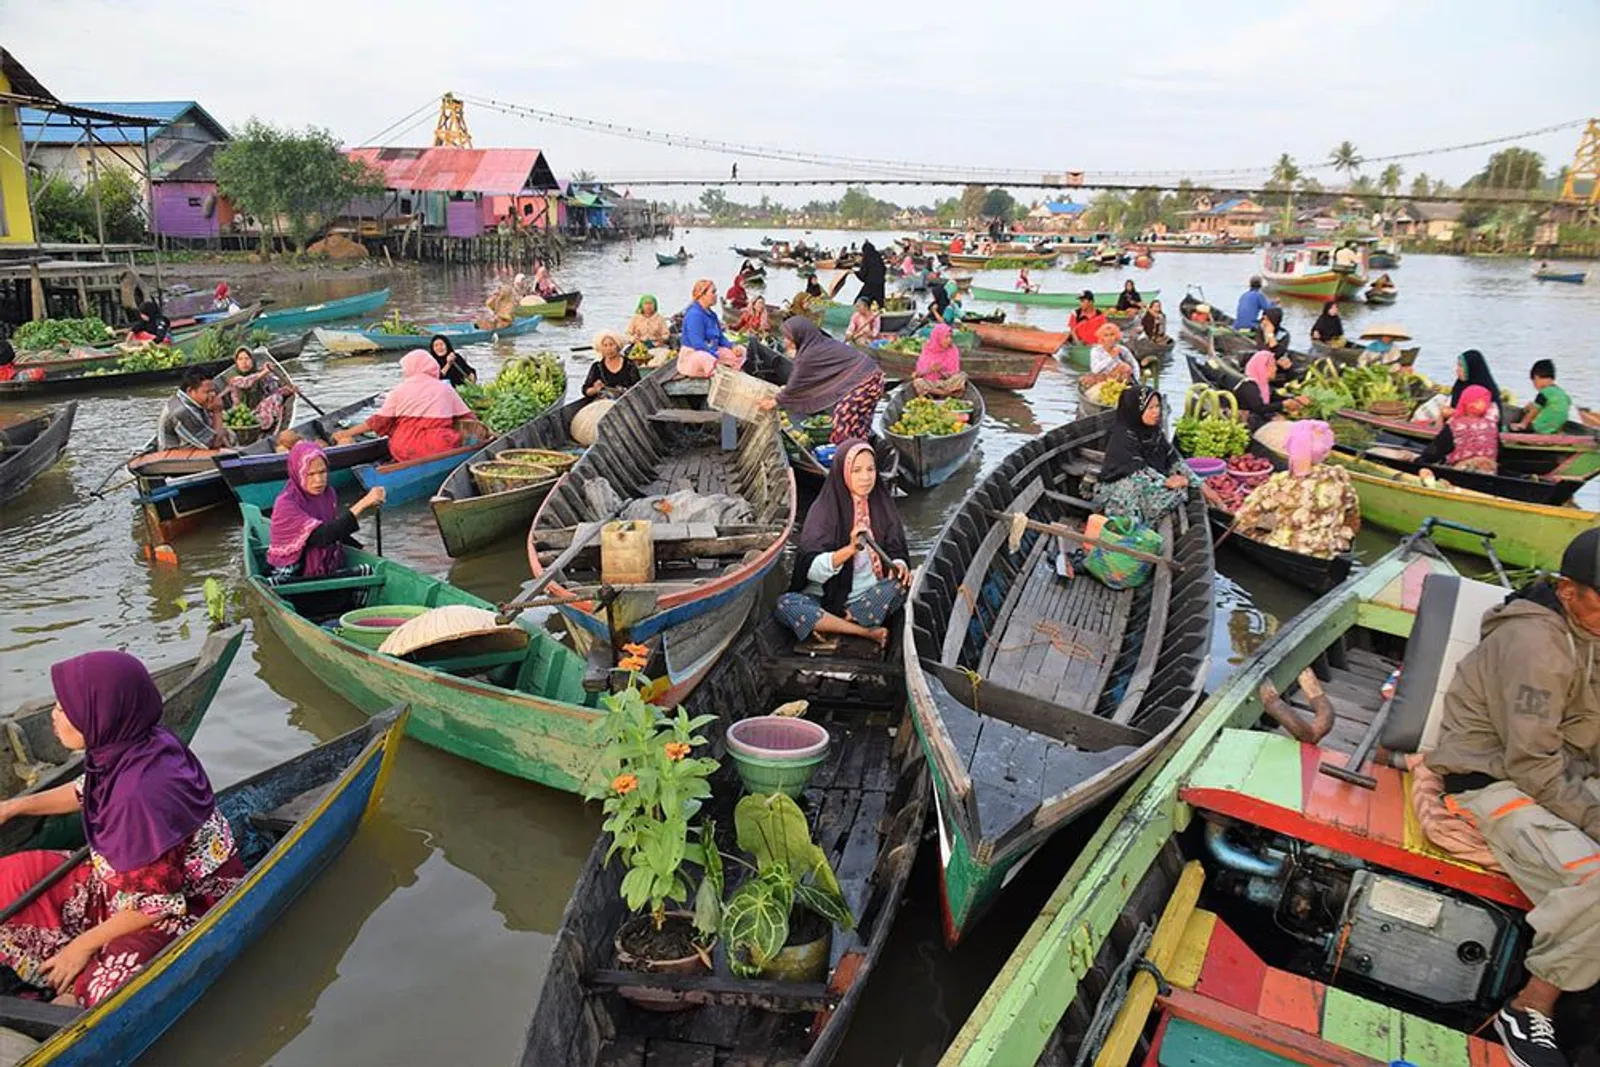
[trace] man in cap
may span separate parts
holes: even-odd
[[[1524,962],[1529,980],[1495,1017],[1510,1062],[1519,1067],[1566,1067],[1551,1020],[1560,993],[1586,991],[1600,982],[1600,677],[1595,664],[1600,643],[1600,529],[1579,534],[1564,551],[1559,579],[1535,581],[1483,616],[1480,643],[1460,661],[1444,699],[1438,744],[1424,759],[1428,767],[1442,776],[1447,809],[1468,815],[1499,864],[1535,905],[1526,918],[1535,934]]]
[[[1250,277],[1249,287],[1238,302],[1233,327],[1239,330],[1250,330],[1256,327],[1262,314],[1267,310],[1275,306],[1262,290],[1263,279],[1258,275]]]
[[[1078,306],[1068,318],[1068,327],[1077,342],[1090,346],[1097,344],[1099,331],[1108,321],[1104,313],[1097,308],[1095,295],[1092,290],[1086,289],[1080,293]]]

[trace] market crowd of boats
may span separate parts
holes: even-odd
[[[560,356],[521,356],[480,377],[468,349],[576,313],[583,299],[544,270],[498,282],[473,323],[374,321],[388,290],[300,308],[241,306],[219,285],[214,307],[176,322],[150,301],[124,332],[85,322],[36,349],[0,348],[0,403],[172,382],[175,392],[150,410],[152,437],[116,476],[135,491],[152,566],[177,565],[183,537],[204,524],[243,522],[242,574],[253,612],[318,679],[372,717],[366,726],[219,793],[187,746],[243,639],[222,598],[200,657],[163,668],[102,651],[51,666],[55,699],[15,711],[0,828],[0,1037],[12,1063],[128,1063],[150,1045],[352,836],[380,796],[401,734],[504,773],[600,800],[606,823],[567,907],[520,1062],[534,1065],[825,1064],[838,1049],[887,941],[926,827],[937,841],[945,940],[966,936],[1042,844],[1084,817],[1100,821],[1071,871],[946,1055],[960,1064],[1239,1062],[1246,1053],[1300,1062],[1508,1063],[1476,1030],[1521,983],[1535,893],[1485,851],[1461,855],[1419,798],[1446,691],[1504,585],[1544,582],[1600,524],[1572,498],[1600,469],[1596,420],[1565,392],[1552,359],[1512,368],[1463,351],[1453,381],[1428,381],[1397,321],[1345,335],[1340,301],[1394,302],[1399,289],[1354,242],[1269,247],[1229,310],[1189,292],[1169,311],[1131,275],[1110,292],[1047,281],[1188,250],[1158,243],[1075,248],[990,229],[823,249],[776,241],[746,248],[732,280],[676,281],[681,311],[642,295],[630,321],[599,331],[574,398]],[[945,482],[970,461],[994,390],[1029,390],[1052,359],[1076,373],[1078,417],[1030,439],[977,479],[919,560],[912,557],[897,501]],[[1218,561],[1237,553],[1318,595],[1213,692],[1206,693]],[[382,514],[424,499],[452,558],[522,537],[531,577],[494,603],[382,554]],[[290,371],[311,339],[330,357],[403,351],[389,391],[324,411]],[[14,497],[70,447],[76,401],[1,430],[0,497]],[[1178,411],[1149,383],[1183,340],[1192,387]],[[1398,534],[1397,548],[1361,568],[1351,547],[1364,524]],[[1060,332],[1005,321],[1011,305],[1072,308]],[[1297,346],[1276,300],[1315,299],[1321,314]],[[1441,548],[1488,558],[1497,584],[1466,578]],[[782,307],[762,295],[778,270],[805,283]],[[1567,1009],[1594,1023],[1595,1000],[1574,985]],[[666,280],[692,261],[683,248],[656,256]],[[976,270],[1017,272],[1011,289],[977,285]],[[1515,1064],[1557,1044],[1505,1042]],[[1580,1027],[1561,1031],[1574,1058],[1594,1041]]]

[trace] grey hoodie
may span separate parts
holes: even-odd
[[[1549,811],[1600,841],[1600,799],[1583,785],[1584,779],[1600,772],[1600,677],[1594,666],[1600,639],[1569,623],[1548,585],[1512,598],[1483,616],[1480,644],[1459,662],[1454,680],[1445,694],[1438,745],[1425,759],[1439,773],[1482,773],[1498,780],[1508,780]]]

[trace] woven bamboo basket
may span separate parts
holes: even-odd
[[[549,468],[558,473],[562,473],[577,463],[579,457],[574,454],[560,451],[541,449],[504,449],[495,457],[497,461],[524,464],[532,464]]]
[[[557,472],[546,466],[522,463],[512,463],[495,460],[475,463],[469,467],[472,478],[480,493],[490,494],[510,491],[553,479],[557,476]]]

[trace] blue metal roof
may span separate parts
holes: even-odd
[[[155,120],[162,125],[151,128],[150,137],[156,137],[161,130],[193,111],[201,125],[211,127],[225,138],[227,130],[194,101],[146,101],[142,102],[70,102],[73,106],[125,116]],[[46,126],[47,113],[38,109],[20,108],[19,121],[24,143],[73,144],[82,136],[82,127],[65,124],[59,115]],[[140,126],[98,126],[94,132],[96,138],[107,144],[139,144],[143,143],[144,131]]]
[[[1070,202],[1046,202],[1045,207],[1053,214],[1079,214],[1086,210],[1086,205]]]

